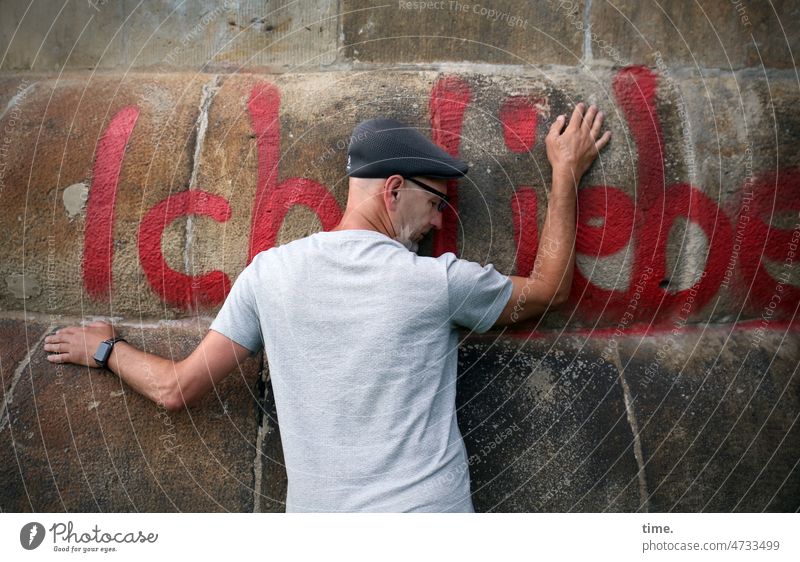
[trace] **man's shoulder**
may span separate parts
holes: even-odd
[[[268,261],[272,256],[279,256],[288,252],[299,250],[302,250],[304,247],[312,244],[317,233],[291,240],[271,247],[256,254],[251,263]]]
[[[438,256],[420,255],[405,248],[400,243],[385,236],[375,237],[344,236],[335,240],[326,237],[326,231],[320,231],[270,248],[256,254],[250,265],[257,269],[274,264],[274,260],[292,260],[303,254],[322,252],[326,255],[342,253],[349,254],[358,254],[359,258],[384,263],[390,262],[397,266],[407,266],[420,268],[445,269],[455,261],[463,261],[450,251]],[[368,247],[372,250],[365,254],[361,249]],[[342,243],[356,241],[358,246]]]

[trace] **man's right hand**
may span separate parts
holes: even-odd
[[[600,137],[600,132],[604,118],[603,112],[598,111],[596,106],[590,105],[584,116],[585,104],[578,102],[565,129],[565,116],[559,116],[550,128],[545,140],[547,155],[555,174],[563,175],[577,183],[591,165],[601,150],[609,141],[612,132],[607,131]]]
[[[574,268],[576,231],[576,207],[578,182],[610,139],[610,130],[600,135],[604,115],[592,104],[584,114],[585,103],[578,103],[567,125],[564,116],[559,116],[550,128],[545,140],[548,158],[553,168],[553,180],[548,202],[546,218],[541,234],[535,263],[530,277],[510,276],[513,286],[511,297],[496,322],[496,327],[520,323],[537,316],[552,307],[565,303],[570,295]]]
[[[45,337],[44,350],[51,353],[47,358],[51,363],[72,363],[92,367],[100,367],[92,357],[103,341],[114,337],[114,330],[111,325],[103,322],[94,322],[84,326],[73,326],[60,329],[52,335]]]

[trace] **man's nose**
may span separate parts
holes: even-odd
[[[439,212],[437,212],[434,217],[432,221],[431,219],[431,225],[438,230],[442,229],[443,219],[443,213]]]

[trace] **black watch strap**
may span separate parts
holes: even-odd
[[[103,341],[99,346],[93,357],[93,358],[100,368],[108,369],[108,361],[115,344],[119,342],[127,342],[123,337],[115,337]]]

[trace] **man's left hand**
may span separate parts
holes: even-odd
[[[110,324],[103,322],[94,322],[84,326],[67,327],[56,331],[53,335],[47,336],[44,341],[44,350],[50,353],[47,358],[51,363],[72,363],[92,367],[100,367],[92,357],[100,345],[104,340],[114,338],[114,329]]]

